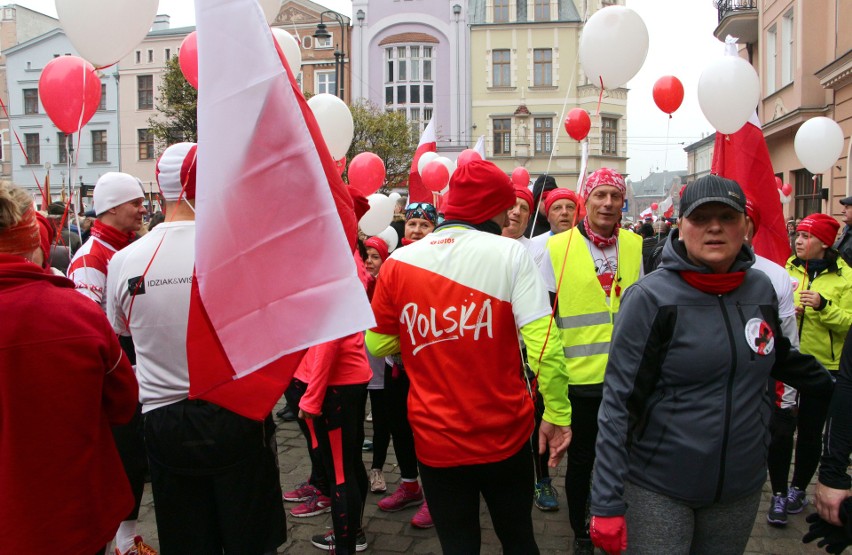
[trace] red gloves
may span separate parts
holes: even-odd
[[[627,532],[625,519],[623,515],[614,517],[591,516],[590,533],[593,544],[603,550],[610,555],[618,555],[627,548]]]

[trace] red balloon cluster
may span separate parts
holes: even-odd
[[[355,156],[350,163],[348,172],[349,184],[366,196],[368,196],[376,192],[384,182],[386,174],[385,165],[381,158],[376,154],[369,152],[364,152]]]
[[[783,185],[783,182],[781,178],[777,176],[775,176],[775,180],[776,186],[778,189],[781,189]]]
[[[59,56],[46,64],[39,79],[39,95],[46,112],[54,124],[67,135],[76,132],[92,118],[99,106],[101,95],[101,82],[93,66],[88,62],[76,56]]]
[[[450,176],[449,171],[445,165],[437,161],[433,161],[426,165],[421,173],[421,180],[423,185],[429,190],[436,193],[441,192],[448,184]]]
[[[513,185],[520,187],[529,187],[530,176],[529,171],[524,167],[516,167],[512,173],[511,178]]]
[[[460,167],[466,164],[475,160],[482,160],[480,153],[473,149],[464,149],[459,155],[457,159],[457,167]]]
[[[197,32],[194,31],[185,37],[181,44],[179,54],[179,63],[181,71],[186,79],[194,88],[198,89],[198,61],[197,38]]]
[[[657,106],[665,113],[670,115],[680,107],[684,97],[684,89],[680,80],[674,76],[664,76],[657,80],[653,88],[653,98]]]
[[[591,121],[588,113],[584,110],[580,108],[575,108],[570,110],[564,123],[566,130],[571,137],[577,141],[581,141],[587,137],[591,127]]]
[[[792,187],[788,182],[787,184],[783,184],[781,187],[781,191],[784,196],[789,196],[792,192]]]

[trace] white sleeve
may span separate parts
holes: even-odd
[[[517,327],[520,328],[533,321],[550,314],[551,310],[546,289],[538,271],[529,254],[523,247],[514,250],[513,258],[516,271],[511,296],[511,303]]]
[[[540,274],[545,286],[546,290],[552,293],[556,293],[556,282],[549,249],[549,240],[543,251],[543,254],[538,262],[538,266]]]
[[[121,300],[123,289],[120,284],[120,278],[122,267],[122,257],[115,255],[109,263],[107,279],[107,288],[106,311],[107,317],[114,331],[118,334],[124,336],[131,336],[127,324],[126,314],[125,316]]]

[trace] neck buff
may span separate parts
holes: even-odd
[[[610,247],[616,244],[618,236],[619,230],[618,226],[616,226],[611,237],[604,237],[594,232],[591,227],[587,216],[583,221],[584,230],[587,238],[596,246],[599,248],[603,248]]]
[[[134,233],[124,233],[113,227],[106,224],[99,220],[96,220],[91,229],[91,236],[95,237],[104,241],[116,249],[120,250],[127,246],[134,237]]]
[[[682,278],[691,286],[705,293],[719,295],[729,293],[741,285],[745,277],[745,272],[715,273],[706,273],[690,271],[679,271]]]

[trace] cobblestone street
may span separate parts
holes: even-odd
[[[371,494],[368,498],[365,511],[364,526],[369,546],[367,553],[395,553],[440,554],[440,545],[434,530],[418,530],[408,524],[416,509],[412,508],[395,513],[386,513],[378,510],[376,503],[382,496]],[[763,554],[784,555],[825,553],[813,545],[804,545],[800,539],[807,529],[806,516],[812,512],[810,505],[800,515],[790,515],[788,527],[780,529],[769,526],[765,519],[771,497],[768,482],[764,488],[763,497],[746,553],[750,555]],[[554,483],[558,485],[561,507],[559,511],[546,513],[533,508],[533,518],[537,541],[543,555],[570,554],[573,538],[564,501],[564,478],[565,462],[563,461],[555,474]],[[282,489],[286,490],[306,480],[310,472],[305,443],[295,422],[278,422],[277,433]],[[323,553],[310,543],[310,538],[331,528],[331,514],[308,518],[293,518],[288,513],[288,541],[279,549],[278,554],[300,554]],[[158,546],[150,484],[146,484],[145,496],[140,514],[140,530],[146,541],[154,547]],[[483,555],[500,554],[500,546],[483,501],[481,514]],[[391,445],[385,470],[389,493],[395,489],[399,480],[399,473]],[[364,452],[364,461],[368,468],[372,453]],[[371,437],[372,425],[366,422],[366,436]],[[288,510],[297,504],[285,503]]]

